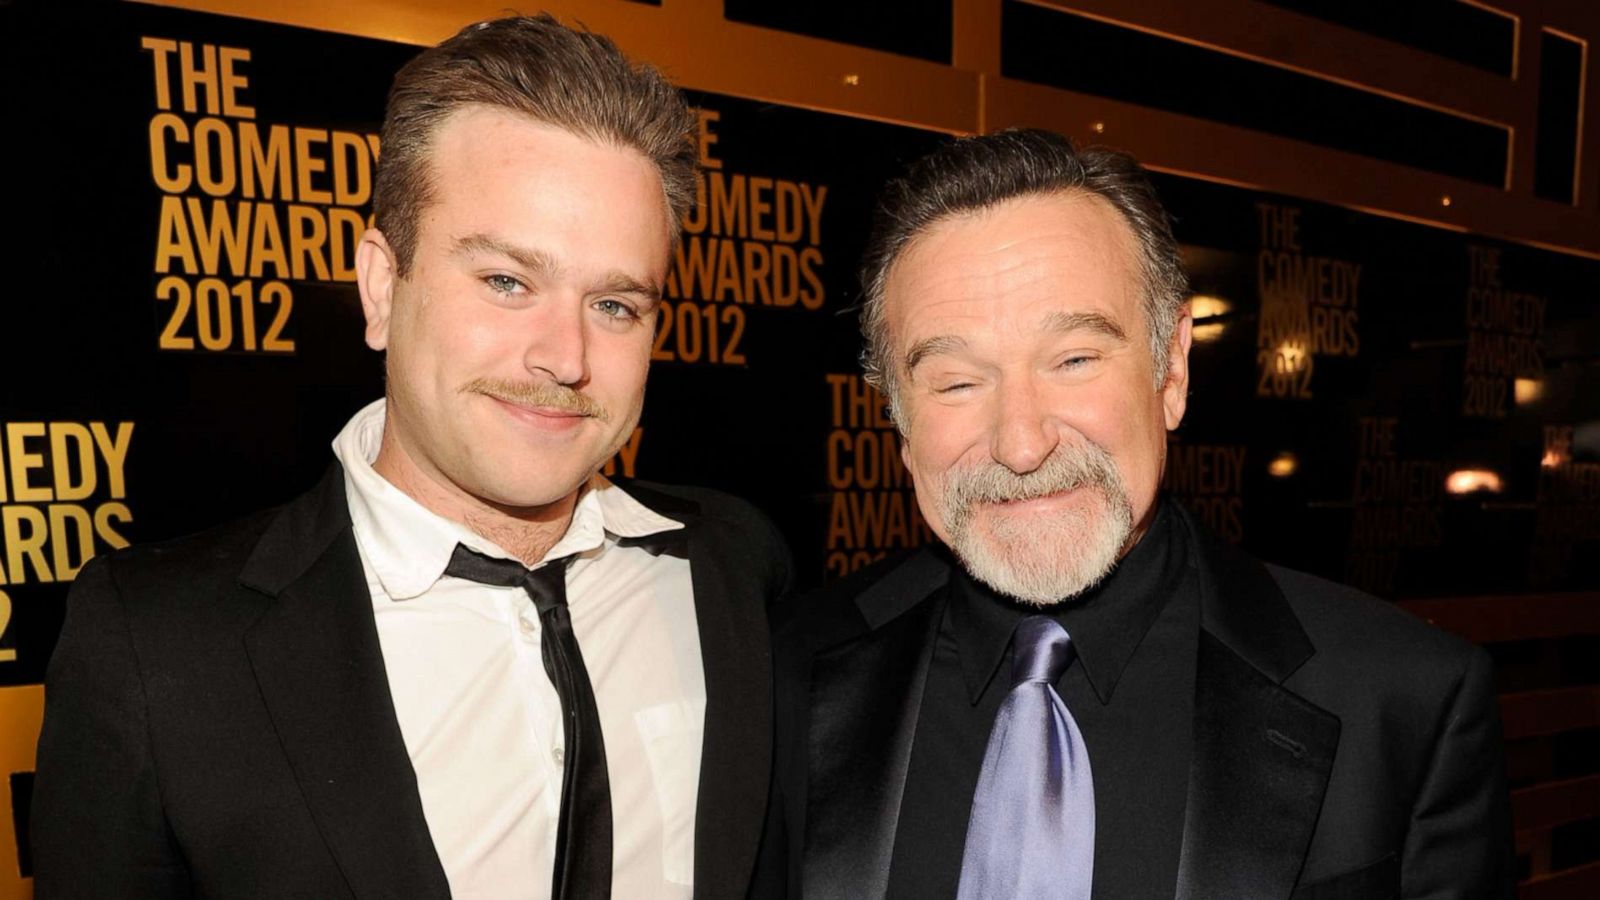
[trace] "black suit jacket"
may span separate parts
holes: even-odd
[[[1201,605],[1194,722],[1194,739],[1176,897],[1220,900],[1511,897],[1510,827],[1492,671],[1486,653],[1371,597],[1312,576],[1260,564],[1180,515],[1198,559]],[[866,900],[885,896],[903,789],[949,569],[942,555],[927,551],[866,573],[806,601],[775,642],[777,738],[773,796],[756,895]]]
[[[69,596],[66,622],[49,669],[32,816],[36,898],[398,898],[424,900],[449,897],[448,885],[425,822],[412,767],[398,726],[346,501],[342,469],[336,466],[314,490],[285,507],[201,536],[124,551],[85,566]],[[681,533],[691,567],[707,697],[695,843],[695,897],[731,900],[745,895],[755,859],[769,774],[770,673],[765,604],[789,586],[788,552],[770,523],[746,503],[709,491],[630,484],[629,494],[687,526]]]

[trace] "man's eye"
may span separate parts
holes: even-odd
[[[1077,355],[1073,356],[1069,356],[1060,363],[1060,368],[1067,369],[1071,369],[1080,367],[1094,361],[1095,357],[1091,355]]]
[[[934,388],[934,393],[942,395],[951,394],[956,394],[973,387],[973,383],[969,382],[956,382],[951,384],[941,385]]]
[[[511,294],[525,289],[524,285],[516,278],[502,274],[491,274],[483,278],[484,283],[488,285],[491,289],[501,294]]]
[[[595,308],[608,317],[622,319],[637,318],[638,314],[631,306],[619,300],[612,298],[607,298],[595,302]]]

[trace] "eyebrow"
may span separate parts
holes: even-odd
[[[966,347],[967,343],[963,338],[953,335],[939,335],[915,342],[906,354],[902,370],[909,374],[922,362],[929,357],[954,353]]]
[[[553,276],[561,270],[553,257],[542,250],[517,246],[501,239],[482,233],[476,233],[457,238],[454,247],[454,255],[467,255],[480,253],[500,255],[514,260],[518,265],[536,275],[543,277]]]
[[[1059,334],[1065,334],[1077,331],[1086,331],[1124,342],[1128,339],[1125,330],[1114,320],[1100,313],[1094,312],[1085,312],[1065,313],[1057,311],[1049,314],[1043,324],[1043,330]]]
[[[560,274],[561,267],[550,253],[534,248],[522,247],[487,234],[477,233],[457,238],[453,250],[458,256],[478,253],[495,254],[507,257],[532,274],[542,278],[552,278]],[[653,304],[660,302],[661,289],[624,272],[614,271],[605,274],[593,294],[636,294]]]
[[[638,296],[653,305],[659,303],[661,298],[661,289],[622,272],[613,272],[608,274],[594,293],[603,294],[630,294]]]

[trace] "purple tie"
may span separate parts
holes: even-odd
[[[1068,634],[1052,617],[1036,615],[1022,619],[1014,631],[1012,685],[995,718],[971,809],[957,900],[1090,900],[1095,828],[1093,786],[1088,752],[1078,726],[1054,686],[1075,655]]]

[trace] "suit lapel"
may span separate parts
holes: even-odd
[[[1267,570],[1259,563],[1198,528],[1184,515],[1201,560],[1202,626],[1197,666],[1194,741],[1177,896],[1186,900],[1229,897],[1289,898],[1299,874],[1320,810],[1337,746],[1340,727],[1338,718],[1283,687],[1283,683],[1315,650]]]
[[[859,900],[885,896],[903,791],[942,605],[933,595],[947,580],[948,569],[929,554],[922,554],[862,594],[857,603],[870,630],[815,656],[812,664],[807,769],[803,878],[805,896],[825,900]]]
[[[624,542],[658,553],[688,556],[706,692],[706,708],[695,825],[694,896],[699,900],[742,900],[749,886],[765,814],[772,744],[770,648],[767,641],[766,604],[771,587],[762,580],[769,574],[738,554],[741,536],[718,532],[717,522],[704,519],[697,503],[629,482],[626,492],[653,510],[684,524],[684,528]]]
[[[449,898],[448,884],[427,827],[414,774],[396,718],[371,607],[345,499],[342,470],[335,466],[315,490],[284,510],[266,532],[240,577],[246,586],[276,599],[245,636],[246,650],[280,742],[319,829],[356,897]]]
[[[701,900],[742,898],[748,888],[764,818],[771,754],[771,658],[764,631],[764,595],[752,584],[739,589],[723,560],[712,557],[692,539],[690,555],[707,699],[695,834],[695,897]]]

